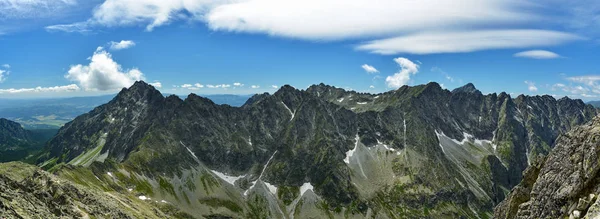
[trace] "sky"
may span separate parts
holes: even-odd
[[[360,92],[378,93],[396,89],[404,85],[417,85],[435,81],[450,90],[470,82],[484,93],[506,92],[512,95],[554,95],[557,99],[565,96],[586,100],[600,100],[600,67],[597,63],[600,52],[600,2],[593,0],[570,1],[546,0],[376,0],[80,0],[0,0],[0,98],[36,98],[98,95],[115,93],[141,79],[150,83],[164,93],[181,94],[247,94],[273,92],[286,83],[302,90],[313,84],[323,83]]]

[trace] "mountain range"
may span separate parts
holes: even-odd
[[[137,195],[173,203],[191,215],[261,218],[304,218],[313,215],[328,215],[332,217],[491,217],[493,208],[522,178],[521,172],[540,155],[548,154],[559,135],[592,119],[598,113],[595,108],[578,100],[564,98],[557,100],[549,96],[520,96],[513,98],[506,93],[482,95],[471,83],[449,92],[436,83],[402,88],[381,94],[358,93],[320,84],[301,91],[286,85],[273,94],[254,95],[241,108],[216,104],[208,99],[192,94],[183,100],[177,96],[164,97],[160,92],[144,82],[136,82],[131,88],[123,89],[113,100],[67,123],[47,145],[45,152],[39,159],[41,166],[76,182],[98,181],[91,179],[112,173],[112,182],[100,181],[87,186],[101,186],[107,183],[114,184],[115,191],[130,190]],[[105,171],[91,174],[75,174],[90,169]]]
[[[451,91],[443,89],[436,83],[406,87],[380,94],[359,93],[321,84],[301,90],[285,85],[273,94],[264,93],[252,96],[240,107],[217,104],[209,99],[192,94],[183,99],[175,95],[165,96],[149,84],[140,81],[125,89],[110,101],[66,123],[46,145],[37,159],[39,166],[53,173],[50,177],[66,183],[59,186],[80,186],[96,193],[114,196],[140,206],[126,209],[121,204],[98,197],[101,206],[121,206],[123,215],[138,217],[141,213],[132,209],[155,209],[150,217],[242,218],[355,218],[492,218],[494,208],[523,178],[523,170],[542,161],[557,143],[557,137],[580,125],[592,120],[598,113],[597,109],[578,100],[564,98],[557,100],[550,96],[518,96],[514,98],[505,93],[483,95],[472,83]],[[81,197],[74,197],[78,190],[69,189],[70,205],[81,206]],[[100,215],[107,212],[82,209],[86,215]],[[44,175],[32,170],[21,175]],[[14,204],[11,209],[29,212]],[[67,217],[73,212],[54,214]]]

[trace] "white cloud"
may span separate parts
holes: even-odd
[[[256,85],[251,85],[252,90],[253,89],[257,89],[261,87],[257,85]]]
[[[122,41],[118,42],[113,41],[109,42],[110,48],[112,50],[120,50],[130,48],[136,45],[137,44],[133,41],[129,40],[120,40]]]
[[[4,82],[5,81],[7,76],[9,73],[9,71],[3,70],[0,69],[0,83]]]
[[[232,86],[229,84],[223,84],[213,85],[209,84],[205,86],[208,88],[229,88]],[[202,86],[201,84],[200,86]]]
[[[532,92],[537,92],[538,90],[538,88],[536,87],[534,82],[525,81],[525,84],[529,85],[528,86],[528,90]]]
[[[593,98],[597,97],[597,95],[593,95],[585,94],[585,93],[580,95],[583,97],[588,98]]]
[[[204,88],[204,85],[200,84],[201,83],[198,83],[194,84],[195,87],[200,88]]]
[[[210,0],[105,0],[102,4],[95,8],[91,18],[75,26],[85,26],[96,25],[109,27],[122,26],[145,26],[147,31],[151,31],[155,28],[178,20],[206,22],[211,29],[237,32],[264,33],[271,35],[307,39],[336,39],[384,36],[394,34],[444,28],[459,28],[485,26],[495,24],[510,24],[528,22],[540,19],[526,10],[533,8],[533,4],[514,0],[430,0],[412,1],[380,0],[376,4],[368,0],[348,0],[342,2],[338,0],[256,0],[234,1]]]
[[[517,53],[514,54],[514,57],[526,58],[537,59],[553,59],[561,57],[561,56],[553,52],[544,50],[528,50],[530,51],[525,51]]]
[[[542,30],[522,29],[510,29],[508,30],[487,30],[467,31],[433,32],[411,34],[395,37],[367,42],[356,47],[356,49],[378,54],[397,54],[401,53],[422,54],[453,53],[460,53],[494,49],[517,48],[523,48],[543,46],[552,46],[576,40],[584,39],[575,35],[562,32]]]
[[[183,88],[190,88],[194,85],[188,84],[184,84],[180,86]]]
[[[45,29],[49,32],[55,32],[60,31],[70,33],[88,33],[92,31],[92,25],[88,22],[76,22],[78,23],[66,24],[62,24],[46,26]]]
[[[123,70],[121,66],[113,60],[111,54],[106,51],[101,47],[98,48],[90,59],[89,57],[90,63],[87,65],[82,65],[80,64],[71,66],[68,72],[65,76],[68,80],[76,82],[85,90],[101,90],[99,91],[114,90],[131,86],[135,81],[145,79],[143,74],[139,69],[134,68],[127,70]]]
[[[370,89],[374,89],[376,87],[372,85],[369,86]]]
[[[569,77],[566,79],[573,82],[585,84],[591,86],[595,86],[597,81],[600,81],[600,75],[588,75],[584,76],[577,76]]]
[[[375,68],[372,66],[367,64],[363,64],[361,67],[369,74],[372,74],[380,72]]]
[[[8,68],[12,67],[8,64],[3,64],[2,67],[6,69],[10,69]]]
[[[430,71],[434,72],[438,72],[442,74],[448,81],[453,82],[454,82],[454,78],[452,77],[446,72],[442,69],[438,67],[432,67]]]
[[[218,5],[207,13],[206,18],[210,28],[217,30],[221,30],[237,32],[264,33],[271,35],[314,40],[319,39],[333,39],[356,38],[368,36],[380,36],[405,32],[411,32],[442,28],[453,28],[470,27],[488,24],[499,24],[531,21],[535,17],[519,10],[528,6],[518,1],[491,0],[487,1],[471,0],[428,0],[412,1],[380,0],[375,3],[368,0],[303,0],[288,1],[274,0],[248,0],[246,1],[232,1],[226,4]]]
[[[407,84],[410,80],[410,75],[414,75],[414,74],[418,73],[419,66],[408,59],[401,57],[397,58],[393,60],[401,67],[400,71],[391,76],[386,77],[386,83],[389,88],[398,88],[402,86]]]
[[[270,86],[274,89],[278,89],[279,87],[276,85],[272,85]]]
[[[259,33],[290,38],[321,41],[350,39],[371,40],[357,47],[357,49],[383,54],[413,53],[419,54],[468,52],[490,49],[513,48],[524,48],[557,45],[582,38],[562,32],[546,30],[523,30],[514,28],[550,20],[557,24],[565,24],[557,19],[553,19],[541,12],[540,5],[534,2],[513,0],[426,0],[414,1],[380,0],[375,3],[369,0],[233,0],[105,0],[102,4],[96,7],[89,19],[71,24],[48,25],[47,30],[57,30],[71,32],[87,32],[96,27],[145,26],[147,31],[176,21],[203,22],[212,30],[236,32]],[[504,27],[491,31],[490,27]],[[549,6],[561,6],[557,2]],[[556,7],[561,11],[568,9]]]
[[[232,84],[236,87],[240,87],[244,86],[244,84],[237,82],[236,82]]]
[[[568,93],[573,94],[579,95],[590,92],[590,89],[584,87],[579,85],[577,86],[569,86],[561,83],[557,83],[552,86],[552,90],[554,91],[561,90]]]
[[[63,86],[45,87],[40,87],[40,86],[33,88],[23,88],[17,89],[13,88],[7,89],[0,89],[0,94],[4,94],[9,93],[7,94],[26,93],[33,93],[38,92],[36,93],[43,92],[68,92],[77,91],[81,89],[76,84],[72,84],[70,85]]]
[[[148,83],[156,88],[162,88],[162,83],[157,81],[156,82],[150,83]]]
[[[50,16],[55,16],[57,12],[69,7],[77,5],[77,0],[0,0],[0,20],[11,19],[23,19],[38,18],[42,18]]]

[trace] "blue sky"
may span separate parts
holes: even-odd
[[[89,0],[0,0],[0,98],[24,98],[80,96],[114,93],[140,79],[156,85],[163,93],[240,94],[272,92],[286,83],[301,89],[321,82],[343,88],[367,92],[384,92],[405,85],[415,85],[435,81],[450,89],[472,82],[484,93],[505,91],[515,96],[519,94],[567,96],[587,100],[600,99],[600,67],[597,63],[600,45],[600,3],[590,0],[567,4],[560,1],[466,0],[431,0],[415,1],[383,0],[375,2],[364,0],[255,0],[233,1],[198,0]]]

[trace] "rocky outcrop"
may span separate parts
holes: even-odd
[[[556,145],[550,154],[544,159],[539,159],[537,163],[529,167],[525,172],[523,181],[513,189],[508,197],[495,210],[495,218],[600,218],[600,201],[597,197],[600,193],[600,165],[598,158],[600,151],[600,117],[596,117],[593,121],[573,129],[556,140]]]
[[[183,213],[173,210],[163,212],[160,205],[165,203],[155,204],[139,200],[116,193],[109,193],[80,186],[62,178],[50,174],[34,166],[18,162],[0,164],[0,218],[10,219],[15,218],[152,218],[185,217]],[[162,208],[169,209],[163,206]]]

